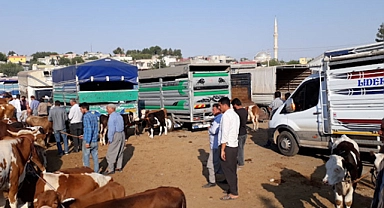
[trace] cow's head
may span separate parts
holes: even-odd
[[[141,119],[144,120],[146,115],[147,110],[143,109],[140,111],[141,115]]]
[[[331,185],[334,185],[340,182],[342,182],[347,173],[347,169],[345,168],[343,162],[345,161],[344,160],[341,156],[335,155],[331,155],[329,159],[326,163],[325,168],[326,166],[326,174],[324,178],[323,179],[323,183]]]
[[[47,207],[56,208],[60,207],[61,196],[56,192],[52,190],[48,190],[38,195],[36,199],[34,201],[34,208],[40,208]]]
[[[45,139],[46,135],[41,133],[42,131],[44,132],[41,127],[38,127],[33,130],[31,129],[24,129],[17,132],[14,132],[7,130],[9,134],[10,134],[14,137],[21,137],[29,135],[31,135],[33,136],[33,140],[34,144],[39,146],[45,148]],[[33,126],[32,128],[34,128]]]

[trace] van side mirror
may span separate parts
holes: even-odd
[[[292,98],[290,98],[286,100],[286,103],[285,108],[286,112],[291,113],[295,111],[296,109],[295,104]]]

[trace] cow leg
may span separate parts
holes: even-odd
[[[162,134],[162,131],[163,127],[161,124],[159,127],[159,136],[163,135]]]
[[[347,208],[350,208],[352,204],[353,198],[353,196],[354,190],[351,186],[347,193],[345,197],[345,204]]]
[[[255,116],[256,130],[258,130],[259,126],[259,122],[258,121],[259,119],[259,115],[257,115]]]
[[[104,128],[103,124],[100,124],[100,131],[99,135],[100,141],[99,140],[100,145],[103,145],[103,138],[104,140],[103,135]]]
[[[153,134],[154,130],[153,127],[150,127],[150,134],[149,136],[152,140],[153,138]]]
[[[167,123],[168,123],[166,119],[165,121],[164,126],[165,130],[164,128],[164,134],[167,135],[168,126]]]
[[[340,194],[339,194],[337,190],[334,190],[335,194],[335,200],[336,208],[342,208],[343,206],[343,196]]]
[[[12,167],[10,168],[14,169],[10,172],[11,177],[10,178],[10,185],[9,189],[8,196],[9,203],[11,208],[17,208],[17,197],[19,178],[19,174],[14,174],[19,172],[19,170],[16,166],[15,168],[16,165],[12,163]]]

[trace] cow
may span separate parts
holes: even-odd
[[[375,208],[384,207],[384,159],[384,155],[382,152],[383,148],[381,148],[380,153],[375,154],[376,160],[375,158],[374,165],[374,166],[377,172],[377,178],[375,184],[375,189],[371,205],[371,208]]]
[[[10,100],[10,98],[6,97],[8,98],[0,98],[0,104],[8,104]]]
[[[352,140],[345,135],[343,135],[333,143],[331,152],[332,154],[329,159],[326,163],[326,174],[322,181],[326,184],[332,185],[335,195],[335,203],[337,208],[343,207],[345,202],[346,207],[351,207],[353,199],[353,194],[357,184],[356,180],[361,177],[362,171],[362,163],[360,159],[359,148],[356,142]]]
[[[135,194],[121,198],[107,201],[89,206],[86,208],[102,208],[109,207],[130,208],[144,208],[142,207],[149,208],[186,208],[186,199],[183,191],[178,188],[172,187],[159,187],[159,188],[148,190],[144,192]]]
[[[60,194],[57,194],[55,191],[51,190],[46,191],[38,196],[36,203],[34,204],[36,208],[39,208],[44,206],[53,207],[58,205],[63,207],[78,208],[83,208],[95,204],[101,203],[110,200],[121,198],[125,197],[125,190],[123,186],[115,182],[109,182],[104,186],[96,189],[80,197],[76,198],[69,198],[62,200]]]
[[[248,120],[251,120],[253,124],[253,129],[254,131],[258,130],[259,126],[259,122],[258,121],[261,113],[261,109],[256,105],[249,105],[251,106],[247,106],[246,109],[248,112]]]
[[[39,117],[41,116],[29,116],[26,120],[27,125],[30,126],[41,126],[43,129],[46,136],[45,137],[46,146],[48,146],[48,144],[53,132],[52,126],[52,122],[49,121],[47,116]]]
[[[36,184],[34,196],[34,203],[40,194],[48,190],[55,190],[59,194],[61,198],[65,199],[66,198],[77,198],[82,196],[96,189],[105,185],[111,181],[113,181],[112,177],[103,175],[98,173],[83,173],[75,174],[53,173],[42,173]]]
[[[23,181],[25,174],[24,169],[27,163],[27,161],[31,161],[38,166],[40,170],[45,172],[45,168],[39,160],[36,151],[34,147],[34,139],[32,135],[28,134],[24,135],[20,135],[18,138],[8,137],[4,137],[3,140],[0,140],[0,166],[2,170],[0,173],[0,188],[4,194],[4,198],[8,198],[11,208],[16,208],[18,195],[17,196],[18,188],[19,184]]]
[[[95,172],[89,167],[85,167],[85,166],[83,167],[79,167],[71,168],[61,169],[55,172],[55,173],[72,174],[90,173],[91,173]]]
[[[166,109],[163,109],[159,110],[154,110],[150,111],[146,110],[141,110],[142,118],[142,119],[146,121],[147,125],[148,129],[149,127],[148,134],[151,139],[153,139],[153,134],[155,126],[159,126],[160,131],[159,132],[159,136],[163,135],[162,134],[163,129],[164,127],[164,134],[167,135],[167,120],[166,122],[167,117],[167,113]]]
[[[11,132],[18,134],[16,133],[18,132],[22,130],[23,130],[22,133],[26,134],[30,133],[34,135],[36,140],[36,137],[37,135],[42,133],[44,131],[39,127],[32,127],[20,128],[16,127],[13,125],[7,124],[7,122],[0,122],[0,139],[1,139],[6,136],[18,136],[10,133]],[[7,131],[11,131],[9,132]]]
[[[14,118],[15,116],[15,110],[16,110],[14,106],[11,104],[0,104],[0,117],[1,121],[3,119],[7,119]]]
[[[99,131],[100,145],[106,145],[106,137],[108,129],[108,121],[109,115],[100,115],[99,120],[100,126]]]

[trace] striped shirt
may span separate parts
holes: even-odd
[[[97,116],[88,111],[88,112],[84,114],[83,119],[83,129],[84,127],[83,137],[84,141],[88,144],[95,142],[97,142],[98,136],[98,120]]]

